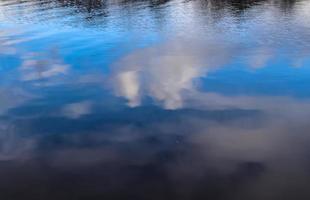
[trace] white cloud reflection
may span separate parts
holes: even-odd
[[[117,94],[124,97],[129,101],[128,106],[135,106],[140,105],[142,96],[149,96],[157,101],[162,103],[165,108],[170,109],[174,109],[182,107],[183,103],[182,92],[189,91],[195,90],[195,85],[194,80],[200,77],[204,77],[209,70],[213,70],[226,63],[233,56],[233,51],[236,47],[230,46],[223,42],[216,43],[215,41],[211,41],[207,42],[203,41],[183,40],[175,40],[161,45],[140,50],[126,56],[112,65],[113,73],[110,80]]]
[[[43,53],[29,53],[25,55],[22,57],[23,61],[20,69],[21,73],[22,71],[21,78],[23,81],[32,81],[46,79],[60,75],[64,75],[68,72],[70,65],[63,63],[63,61],[58,57],[57,53],[58,52],[54,50],[47,53],[49,57],[41,58]]]
[[[82,101],[84,102],[80,102],[68,104],[63,107],[61,112],[62,114],[63,115],[69,118],[76,119],[84,115],[90,114],[92,110],[92,103],[89,101]]]

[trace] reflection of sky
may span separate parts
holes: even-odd
[[[9,169],[2,165],[0,171],[10,174],[22,166],[23,170],[16,175],[10,175],[11,183],[3,182],[9,175],[1,175],[0,188],[11,188],[31,196],[21,185],[31,185],[38,181],[44,185],[30,187],[36,189],[34,193],[40,192],[44,195],[64,197],[59,190],[55,193],[45,185],[67,189],[71,187],[84,189],[74,193],[78,196],[86,196],[90,198],[94,192],[100,194],[104,193],[109,197],[117,197],[120,189],[125,196],[133,192],[136,196],[164,198],[167,194],[163,191],[190,199],[197,195],[202,198],[212,197],[222,199],[247,199],[253,197],[260,199],[289,199],[290,189],[298,192],[303,197],[308,197],[307,182],[309,178],[308,169],[308,157],[309,127],[308,123],[310,103],[282,98],[258,98],[240,97],[230,98],[217,95],[203,98],[200,107],[191,109],[166,110],[153,106],[130,108],[122,106],[111,97],[98,97],[95,104],[85,101],[78,102],[71,97],[87,96],[82,89],[80,91],[72,90],[70,95],[64,93],[62,102],[69,102],[64,106],[56,100],[55,91],[50,91],[46,98],[30,102],[26,105],[10,111],[10,119],[2,120],[1,151],[0,157],[1,163],[8,163]],[[215,98],[215,104],[228,103],[237,108],[218,109],[204,100]],[[72,173],[78,182],[70,182]],[[266,192],[266,188],[272,187],[274,192]],[[217,186],[221,193],[215,193]],[[48,179],[40,179],[43,174]],[[110,181],[117,178],[116,184]],[[26,176],[21,181],[19,176]],[[35,167],[42,164],[42,168]],[[144,193],[149,186],[149,191]],[[229,198],[225,194],[229,194]]]
[[[297,196],[301,199],[309,199],[309,122],[310,106],[308,89],[310,85],[309,70],[310,35],[308,13],[309,1],[260,1],[256,4],[235,6],[226,0],[224,5],[216,1],[109,1],[101,4],[96,1],[47,1],[43,3],[31,1],[0,1],[0,199],[21,199],[32,199],[32,195],[56,199],[112,199],[140,199],[168,199],[227,199],[290,199]]]
[[[236,64],[232,67],[226,68],[217,72],[215,72],[204,78],[203,83],[203,89],[209,91],[218,92],[231,95],[245,94],[252,95],[284,95],[300,97],[309,97],[309,93],[307,88],[309,83],[309,74],[310,72],[308,66],[309,62],[305,62],[303,67],[288,66],[289,61],[285,58],[281,60],[277,60],[267,65],[261,69],[246,69],[245,66]]]
[[[221,11],[221,5],[211,0],[206,5],[199,1],[183,3],[172,1],[157,5],[131,2],[99,4],[95,3],[87,6],[82,3],[78,5],[47,1],[45,5],[33,0],[23,4],[2,2],[0,8],[2,10],[0,39],[1,79],[2,96],[9,96],[2,99],[9,99],[11,95],[6,92],[12,86],[35,97],[43,93],[40,87],[79,87],[86,84],[100,84],[103,92],[112,93],[127,101],[127,105],[132,107],[142,105],[150,101],[165,108],[172,109],[182,108],[194,99],[201,98],[192,95],[208,92],[231,96],[266,96],[309,97],[307,90],[309,83],[308,75],[309,53],[309,31],[306,18],[301,17],[309,6],[306,1],[286,3],[263,1],[240,12],[235,12],[237,8],[224,6]],[[12,107],[14,103],[9,106],[2,106],[2,111]],[[81,109],[81,113],[87,113],[87,109]],[[73,117],[73,113],[67,115]]]

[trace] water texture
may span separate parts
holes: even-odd
[[[114,199],[135,200],[250,200],[310,200],[310,1],[302,0],[89,0],[0,0],[0,200],[110,200]]]

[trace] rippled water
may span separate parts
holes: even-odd
[[[310,199],[310,40],[310,0],[150,0],[146,1],[118,0],[0,0],[0,200],[48,200],[143,199],[214,200],[218,199],[237,200],[273,200]]]

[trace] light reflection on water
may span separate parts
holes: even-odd
[[[310,169],[309,151],[310,79],[309,63],[310,41],[310,5],[307,0],[257,1],[210,0],[182,1],[69,1],[1,0],[0,8],[0,199],[193,199],[309,199]]]

